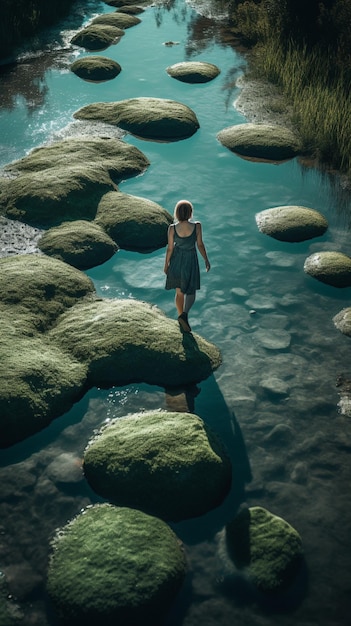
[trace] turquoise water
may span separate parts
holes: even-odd
[[[56,36],[43,53],[0,75],[0,167],[44,142],[87,130],[72,120],[73,112],[86,104],[148,95],[182,101],[196,112],[201,129],[190,139],[169,144],[143,141],[127,135],[126,140],[141,149],[152,164],[145,174],[120,184],[120,191],[149,198],[171,211],[180,197],[192,200],[196,218],[202,221],[206,246],[212,267],[208,275],[202,270],[202,287],[191,313],[192,329],[218,345],[223,353],[223,366],[196,390],[179,390],[173,395],[157,387],[135,385],[107,390],[92,389],[73,409],[35,437],[0,453],[0,476],[2,485],[0,508],[1,523],[0,568],[6,573],[26,624],[51,625],[55,619],[46,612],[44,590],[48,540],[55,529],[96,498],[83,481],[71,482],[55,477],[51,462],[60,457],[63,464],[79,459],[92,432],[106,419],[145,409],[184,406],[185,394],[196,412],[225,440],[233,462],[233,490],[222,506],[204,517],[173,526],[187,548],[190,576],[166,626],[188,626],[298,624],[342,625],[348,623],[350,604],[350,421],[338,409],[337,376],[349,372],[349,340],[335,329],[332,317],[350,303],[350,289],[338,290],[318,283],[303,273],[305,257],[318,250],[338,250],[350,254],[348,203],[340,188],[314,170],[303,169],[295,159],[279,165],[246,161],[227,151],[215,138],[220,129],[247,121],[233,106],[240,92],[234,82],[244,71],[246,59],[223,41],[219,26],[179,0],[167,8],[150,7],[140,16],[142,23],[128,30],[119,43],[100,53],[119,62],[123,70],[115,80],[99,84],[85,83],[69,71],[70,62],[88,53],[67,44],[75,29],[80,29],[79,16],[64,25],[62,44]],[[232,572],[221,550],[221,530],[241,504],[264,506],[291,523],[302,535],[307,571],[292,594],[269,604],[249,593],[239,575]],[[155,304],[175,319],[173,295],[164,290],[164,249],[145,255],[121,250],[108,262],[88,272],[102,297],[131,297]],[[330,222],[325,236],[299,244],[285,244],[260,234],[255,224],[255,214],[265,208],[289,204],[303,205],[320,210]],[[222,73],[210,84],[186,85],[167,76],[166,66],[191,58],[217,64]],[[102,3],[90,2],[85,19],[111,9]],[[179,42],[172,46],[162,45],[167,41]]]

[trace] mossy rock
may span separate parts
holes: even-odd
[[[307,274],[320,281],[329,285],[340,288],[351,287],[351,258],[343,253],[331,251],[324,251],[322,252],[317,252],[309,256],[305,261],[304,266],[304,270]]]
[[[84,270],[94,267],[103,263],[112,257],[118,249],[117,245],[98,224],[82,220],[64,223],[57,227],[52,228],[45,232],[39,240],[38,247],[46,254],[59,259],[79,269]]]
[[[118,76],[121,71],[121,66],[115,61],[107,57],[99,56],[91,56],[89,57],[85,57],[78,59],[71,65],[70,70],[82,79],[89,81],[98,82],[110,80]]]
[[[83,47],[87,50],[92,51],[104,50],[113,44],[118,43],[121,37],[125,34],[124,30],[115,26],[110,26],[107,24],[91,24],[80,31],[71,39],[71,43],[77,46]]]
[[[289,242],[299,242],[323,235],[328,227],[328,223],[324,216],[316,210],[300,206],[280,206],[262,211],[256,214],[256,222],[260,231],[278,240]]]
[[[0,212],[7,218],[20,220],[34,226],[44,227],[57,225],[65,221],[72,221],[76,219],[94,219],[99,201],[104,194],[116,188],[118,182],[140,174],[149,166],[149,162],[141,151],[119,139],[111,139],[81,136],[83,137],[68,139],[35,149],[27,156],[9,165],[6,169],[12,178],[0,187]]]
[[[351,337],[351,308],[348,307],[341,310],[338,314],[334,316],[333,321],[337,329],[342,333],[347,336]]]
[[[99,203],[96,217],[96,221],[122,249],[143,252],[149,252],[166,246],[168,226],[173,222],[172,215],[156,203],[144,198],[126,194],[117,191],[105,194]]]
[[[136,15],[140,14],[144,12],[144,8],[142,6],[132,5],[126,5],[124,4],[118,8],[118,12],[124,13],[130,15]]]
[[[127,29],[141,23],[140,19],[132,15],[116,11],[116,12],[105,14],[100,15],[92,20],[92,25],[101,24],[105,24],[122,29]]]
[[[222,145],[241,156],[254,159],[259,159],[273,161],[280,161],[292,158],[298,155],[301,151],[301,145],[297,136],[290,130],[282,126],[263,124],[246,123],[229,127],[224,129],[218,133],[217,137]]]
[[[164,619],[182,585],[187,569],[184,551],[178,538],[166,523],[139,511],[102,504],[89,507],[58,531],[52,543],[53,550],[48,569],[47,590],[58,616],[66,623],[71,625],[81,623],[92,624],[101,623],[107,626],[123,624],[143,625],[147,623],[160,624]]]
[[[173,78],[186,83],[205,83],[211,81],[219,75],[220,71],[218,67],[211,63],[196,61],[189,62],[183,62],[177,63],[166,68],[167,73]]]
[[[127,7],[135,5],[135,0],[103,0],[103,2],[109,6],[115,7],[119,9],[120,9],[125,6]],[[139,0],[141,1],[137,4],[144,5],[150,5],[150,0]]]
[[[205,379],[221,364],[221,356],[217,347],[196,335],[183,336],[176,321],[169,319],[156,307],[134,300],[104,300],[97,298],[92,281],[82,272],[54,258],[35,254],[0,258],[0,447],[7,447],[41,430],[55,418],[64,413],[91,387],[109,387],[130,382],[144,382],[166,387],[188,384]]]
[[[129,299],[119,300],[107,299],[90,302],[85,300],[61,316],[56,326],[49,331],[51,340],[67,349],[70,355],[78,360],[89,364],[88,381],[90,386],[105,387],[133,382],[142,382],[168,387],[178,386],[206,379],[221,363],[221,355],[217,347],[198,335],[185,336],[181,333],[177,322],[166,317],[164,313],[156,307],[140,301]]]
[[[130,415],[110,421],[89,443],[84,453],[84,473],[91,487],[99,495],[119,505],[140,509],[167,520],[178,521],[201,515],[218,506],[228,493],[231,483],[231,465],[223,446],[218,438],[198,416],[187,413],[160,411],[154,411]]]
[[[144,139],[164,141],[175,141],[184,139],[193,135],[199,129],[199,123],[195,114],[188,106],[172,100],[146,97],[140,97],[115,102],[97,103],[87,105],[75,113],[74,117],[78,119],[100,121],[117,126],[130,133]]]
[[[296,578],[302,562],[302,543],[300,535],[287,521],[258,506],[242,510],[226,527],[226,542],[228,553],[237,568],[243,570],[255,587],[262,592],[270,594],[282,592],[289,587]]]

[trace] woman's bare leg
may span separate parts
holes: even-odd
[[[184,295],[179,288],[176,288],[175,301],[175,305],[177,309],[178,315],[178,316],[182,314],[183,313],[184,301]]]
[[[196,295],[196,293],[192,293],[194,294],[186,294],[185,297],[184,308],[184,312],[188,314],[195,301]]]

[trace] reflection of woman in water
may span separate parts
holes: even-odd
[[[181,200],[176,203],[174,214],[174,223],[168,227],[168,243],[165,261],[164,271],[167,276],[165,286],[166,290],[176,289],[175,302],[178,313],[178,321],[184,332],[191,332],[191,328],[188,322],[188,313],[195,301],[196,295],[196,290],[200,289],[200,273],[196,245],[205,262],[206,271],[210,271],[210,265],[202,238],[202,227],[200,221],[192,222],[193,207],[190,201]]]

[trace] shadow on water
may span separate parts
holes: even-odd
[[[204,515],[172,525],[177,535],[187,544],[194,544],[213,538],[236,513],[241,503],[245,501],[245,484],[251,481],[251,469],[240,427],[234,415],[229,409],[213,375],[201,386],[193,385],[176,390],[166,390],[166,405],[168,410],[187,410],[201,418],[205,423],[219,438],[225,447],[232,466],[232,484],[230,492],[221,505]]]

